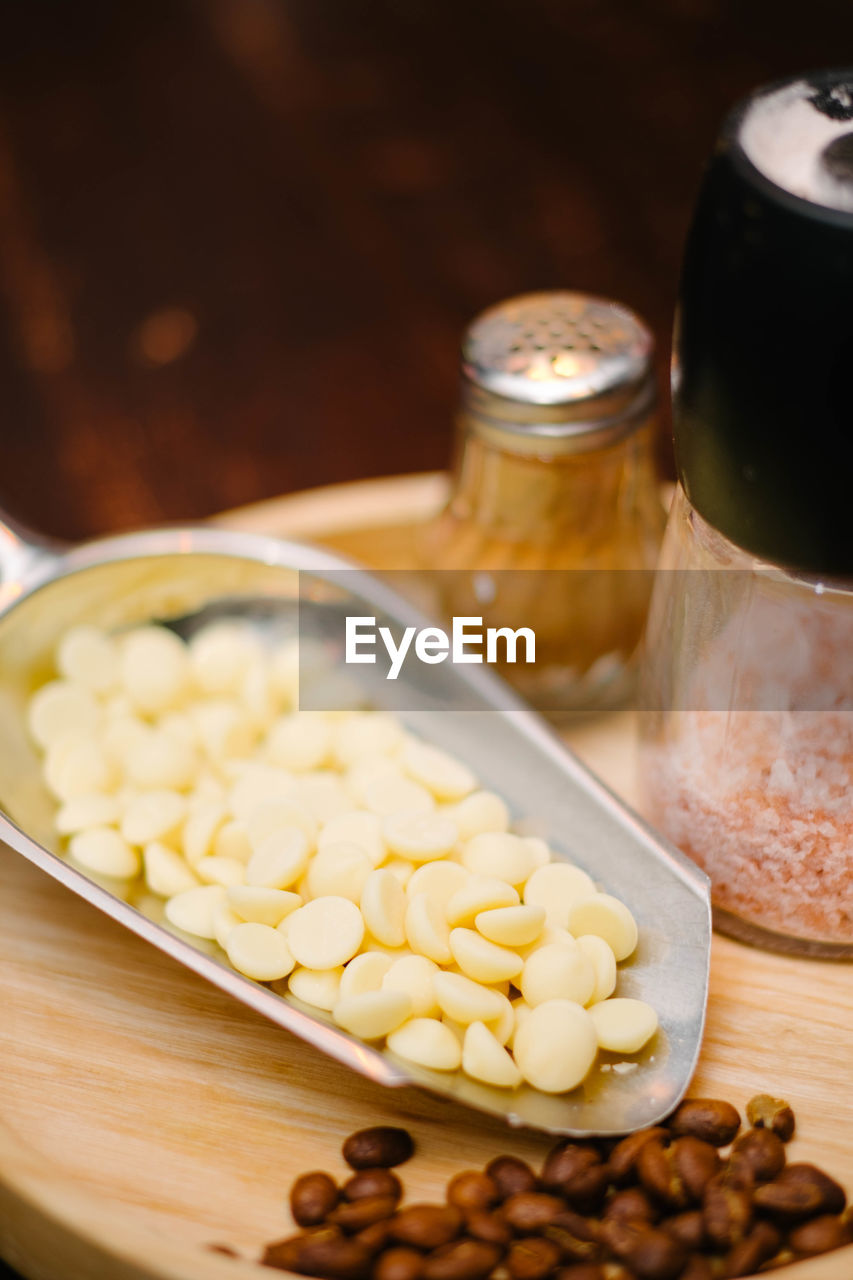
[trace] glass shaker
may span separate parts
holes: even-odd
[[[804,953],[853,957],[853,70],[808,75],[758,91],[730,115],[704,181],[686,251],[674,348],[674,430],[679,487],[668,525],[650,613],[642,690],[644,711],[641,774],[644,808],[653,822],[709,873],[717,926],[749,942]]]
[[[486,626],[531,627],[536,637],[536,665],[505,664],[501,671],[539,710],[556,717],[562,712],[621,704],[630,692],[665,517],[656,486],[653,452],[655,401],[652,336],[640,318],[621,304],[576,292],[550,291],[518,296],[486,310],[470,324],[462,343],[461,398],[449,502],[420,538],[421,563],[433,570],[444,616],[481,615]]]

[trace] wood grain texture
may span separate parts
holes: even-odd
[[[4,848],[0,852],[0,1061],[0,1252],[31,1280],[246,1280],[259,1274],[254,1262],[263,1243],[289,1232],[285,1195],[294,1174],[312,1166],[342,1175],[341,1140],[352,1129],[376,1122],[405,1124],[418,1141],[416,1158],[401,1170],[410,1200],[437,1197],[454,1170],[483,1163],[502,1149],[539,1161],[549,1142],[533,1134],[508,1132],[497,1123],[410,1089],[386,1091],[340,1067],[243,1008],[105,918]],[[715,936],[707,1033],[692,1093],[726,1096],[742,1107],[753,1093],[767,1090],[788,1097],[799,1117],[791,1158],[815,1160],[853,1188],[853,1076],[851,1042],[853,968],[772,956]],[[356,488],[302,495],[293,507],[299,534],[318,533],[346,508],[360,549],[388,547],[382,512],[401,530],[401,496],[410,519],[432,512],[441,496],[441,478],[427,477],[371,486],[361,519]],[[632,717],[622,716],[579,724],[570,737],[583,757],[625,795],[632,794]],[[783,1271],[792,1280],[844,1280],[853,1273],[853,1248]],[[289,533],[287,501],[273,508],[229,515],[228,523]],[[231,1244],[241,1253],[237,1261],[209,1252],[211,1243]],[[332,540],[346,549],[348,535],[339,527]]]

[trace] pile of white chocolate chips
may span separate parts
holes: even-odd
[[[55,822],[71,860],[85,870],[123,880],[143,875],[148,890],[164,899],[169,924],[194,939],[215,940],[236,970],[258,982],[286,982],[291,996],[331,1016],[346,1031],[415,1063],[512,1089],[524,1081],[550,1094],[571,1090],[587,1077],[601,1049],[629,1055],[641,1050],[657,1029],[657,1014],[643,1001],[614,997],[618,962],[630,956],[637,945],[637,925],[625,904],[597,888],[585,870],[554,858],[544,840],[511,833],[509,808],[499,795],[480,789],[468,765],[414,737],[393,716],[373,711],[297,712],[298,656],[295,642],[270,650],[246,624],[218,621],[184,641],[166,627],[151,625],[113,636],[83,625],[66,633],[56,655],[58,677],[35,691],[27,710],[30,733],[42,751],[45,783],[59,802]]]

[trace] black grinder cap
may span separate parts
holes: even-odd
[[[760,558],[807,574],[853,577],[853,69],[809,74],[761,89],[731,112],[706,175],[686,248],[676,333],[673,381],[675,450],[679,477],[691,503],[703,518],[731,541]]]

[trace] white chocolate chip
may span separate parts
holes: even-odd
[[[515,906],[520,901],[518,892],[513,886],[502,880],[489,876],[471,876],[451,898],[447,904],[447,918],[451,926],[466,926],[472,924],[479,913],[492,909]]]
[[[197,886],[199,882],[182,857],[173,849],[158,841],[153,841],[146,845],[143,854],[144,871],[146,883],[153,893],[168,898]]]
[[[336,732],[334,748],[336,757],[342,767],[347,768],[367,758],[390,755],[398,749],[404,739],[400,724],[390,716],[377,712],[365,712],[351,715],[341,723]]]
[[[351,997],[382,989],[384,978],[393,964],[390,957],[381,952],[373,951],[358,954],[345,966],[340,986],[340,1000],[346,1000]]]
[[[413,1017],[438,1017],[440,1011],[435,992],[434,979],[440,971],[437,965],[426,957],[419,955],[408,955],[390,962],[390,966],[382,979],[382,988],[402,992],[410,998]]]
[[[521,972],[525,961],[516,952],[493,943],[473,930],[457,927],[450,931],[449,944],[453,958],[466,975],[476,981],[489,984],[501,982],[515,977]]]
[[[119,668],[122,686],[137,709],[144,714],[159,713],[177,705],[183,698],[189,683],[189,664],[186,646],[175,633],[163,627],[151,625],[142,627],[123,636],[120,647]]]
[[[414,870],[406,886],[407,896],[412,897],[419,893],[424,893],[446,914],[448,904],[455,893],[465,885],[469,878],[469,874],[461,864],[443,859],[425,863]]]
[[[496,878],[514,886],[523,884],[536,868],[536,858],[524,839],[509,833],[485,832],[471,838],[464,846],[462,852],[462,864],[474,875]]]
[[[589,1010],[596,1031],[599,1047],[612,1052],[637,1053],[651,1038],[659,1026],[656,1011],[644,1001],[628,998],[613,998],[594,1005]]]
[[[257,849],[268,837],[284,827],[299,827],[304,833],[311,849],[317,844],[317,822],[310,813],[287,798],[272,799],[266,798],[252,806],[240,804],[245,813],[245,826],[252,849]]]
[[[302,1002],[330,1013],[339,1001],[340,984],[344,968],[338,966],[328,970],[313,970],[309,968],[297,968],[288,977],[288,988],[291,994]]]
[[[535,949],[525,962],[518,986],[528,1005],[535,1006],[557,999],[569,1000],[584,1005],[591,997],[595,984],[595,972],[592,962],[580,948],[555,943]]]
[[[617,969],[615,957],[609,944],[602,938],[592,934],[577,937],[578,948],[586,954],[593,966],[595,981],[592,993],[589,999],[589,1004],[596,1004],[607,999],[615,989],[617,978]]]
[[[422,893],[409,900],[405,913],[405,933],[409,945],[415,953],[424,955],[439,964],[448,964],[452,959],[449,943],[449,929],[443,914],[427,895]]]
[[[227,888],[244,884],[246,867],[239,859],[213,855],[203,857],[195,864],[194,871],[199,880],[207,884],[218,884]]]
[[[271,764],[299,773],[322,768],[328,762],[332,744],[332,728],[326,717],[320,712],[299,712],[281,717],[272,726],[267,737],[267,750]]]
[[[246,867],[246,884],[287,890],[298,880],[307,866],[309,855],[309,845],[303,831],[299,827],[280,828],[265,839],[251,856]]]
[[[365,924],[371,935],[386,946],[400,947],[406,942],[406,896],[400,881],[388,867],[372,871],[366,878],[363,885],[360,904]]]
[[[428,1068],[444,1071],[455,1071],[461,1064],[462,1050],[458,1040],[451,1030],[438,1020],[431,1018],[413,1018],[390,1034],[387,1041],[388,1048],[402,1058]]]
[[[372,865],[368,856],[359,846],[349,843],[328,844],[316,853],[309,863],[306,878],[309,895],[313,898],[330,895],[338,895],[349,899],[358,906],[365,883],[372,870]]]
[[[45,748],[67,734],[81,735],[95,732],[101,716],[99,705],[88,688],[65,680],[55,680],[41,687],[33,696],[28,705],[27,718],[30,733],[40,747]]]
[[[638,939],[638,928],[633,916],[625,904],[611,895],[598,893],[577,901],[569,913],[568,928],[575,937],[584,934],[593,934],[602,938],[610,945],[617,961],[623,961],[635,951]]]
[[[375,814],[364,811],[351,810],[332,818],[321,828],[316,844],[320,852],[326,845],[344,842],[358,845],[368,856],[374,868],[379,867],[386,858],[387,852],[382,833],[382,819]]]
[[[177,792],[166,789],[155,789],[141,794],[126,807],[120,826],[121,835],[131,844],[143,845],[155,840],[163,840],[177,829],[184,819],[187,807],[185,798]]]
[[[595,892],[594,882],[582,869],[565,862],[555,862],[538,867],[531,875],[524,889],[523,898],[525,904],[544,906],[548,922],[556,927],[567,928],[570,911],[577,901]]]
[[[486,938],[501,945],[512,947],[529,945],[537,939],[542,931],[546,916],[544,907],[533,905],[519,905],[480,911],[475,917],[475,928]]]
[[[491,1022],[501,1017],[503,1010],[502,998],[498,993],[461,974],[439,970],[433,977],[435,996],[443,1013],[455,1021],[465,1025],[473,1021]]]
[[[375,778],[364,787],[364,804],[368,810],[382,817],[387,817],[400,812],[428,812],[434,809],[435,803],[429,791],[418,783],[395,773],[385,773]]]
[[[169,922],[186,933],[212,940],[216,938],[214,918],[217,907],[227,901],[225,888],[217,884],[189,889],[170,898],[165,905],[165,916]]]
[[[476,791],[454,805],[447,806],[446,812],[456,823],[461,841],[467,841],[475,835],[487,832],[506,832],[509,827],[510,817],[508,807],[501,797],[492,792],[484,791]]]
[[[457,840],[457,829],[452,820],[435,812],[411,812],[406,811],[393,814],[385,819],[383,830],[384,841],[392,853],[417,863],[429,862],[445,856],[451,851]]]
[[[94,827],[74,835],[69,842],[69,852],[72,858],[83,867],[95,873],[119,879],[126,879],[136,876],[140,870],[141,862],[139,854],[113,829],[105,827]]]
[[[522,1075],[512,1058],[500,1042],[481,1021],[470,1023],[465,1032],[462,1056],[462,1067],[466,1074],[475,1079],[503,1088],[515,1088],[521,1083]]]
[[[519,1023],[514,1040],[514,1057],[524,1079],[543,1092],[560,1093],[569,1091],[581,1083],[589,1072],[595,1059],[598,1047],[595,1026],[589,1012],[576,1003],[567,1000],[553,999],[538,1005]]]
[[[98,793],[90,793],[76,796],[66,802],[58,811],[55,818],[56,829],[60,835],[69,835],[96,826],[110,826],[118,822],[120,815],[120,804],[115,796]]]
[[[476,778],[468,766],[447,753],[420,741],[409,740],[401,752],[401,763],[407,774],[430,791],[439,801],[459,801],[473,791],[476,785]]]
[[[299,964],[309,969],[326,970],[345,964],[359,951],[364,935],[364,921],[358,908],[345,897],[327,896],[307,903],[288,916],[287,938],[290,950]]]
[[[349,1033],[368,1041],[384,1038],[401,1025],[411,1014],[411,1001],[405,993],[391,990],[374,990],[342,998],[332,1010],[334,1020]]]
[[[60,641],[57,653],[57,665],[61,675],[95,693],[104,694],[113,689],[118,680],[118,654],[114,641],[98,628],[86,625],[73,627]]]
[[[253,922],[237,923],[228,935],[225,949],[231,963],[238,971],[255,980],[263,982],[278,980],[289,974],[294,967],[295,961],[282,934],[267,925]]]
[[[228,901],[236,915],[245,922],[261,923],[275,928],[293,911],[302,905],[302,899],[295,893],[270,887],[236,884],[228,888]]]

